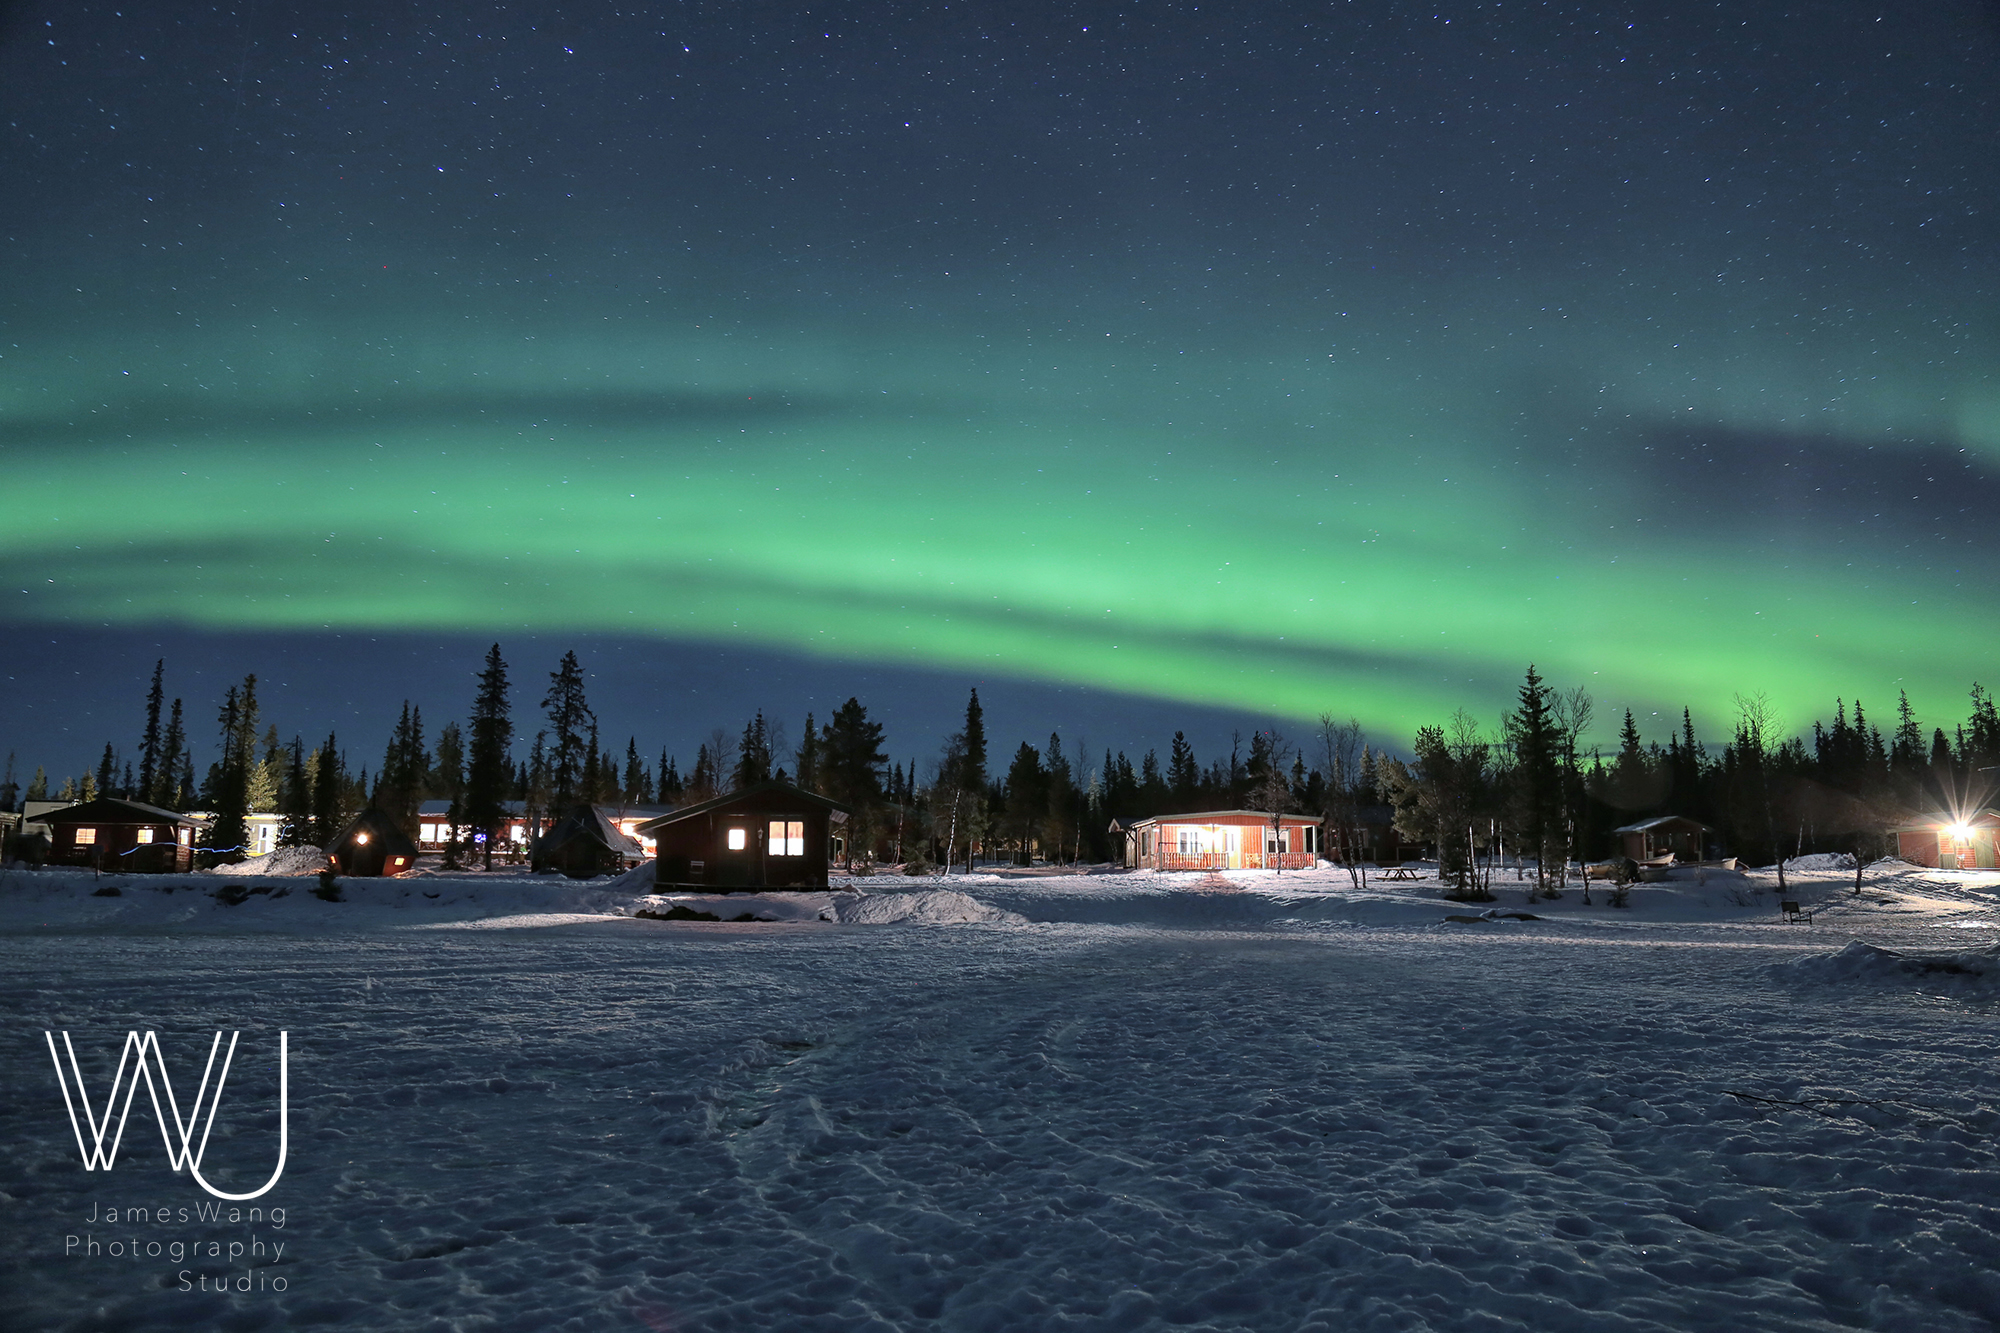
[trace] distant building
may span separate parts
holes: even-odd
[[[526,855],[533,842],[552,828],[556,818],[546,813],[538,820],[539,827],[529,830],[525,801],[513,800],[501,803],[506,817],[495,852],[496,856],[511,852]],[[653,856],[652,838],[639,836],[635,831],[640,824],[671,812],[674,807],[660,804],[628,804],[612,802],[595,807],[627,837],[639,841],[643,857]],[[451,836],[450,801],[432,800],[421,803],[418,814],[418,849],[428,852],[444,850]],[[471,832],[461,817],[459,832],[463,853],[470,852]]]
[[[193,840],[203,825],[193,818],[146,804],[115,798],[102,798],[38,812],[33,821],[49,829],[50,844],[48,858],[50,864],[94,867],[101,870],[143,873],[184,873],[192,868]]]
[[[783,782],[769,782],[673,811],[637,824],[636,834],[656,841],[655,886],[660,891],[810,890],[827,888],[833,826],[846,824],[848,807]]]
[[[392,816],[371,803],[356,816],[325,849],[334,870],[340,874],[358,877],[391,876],[413,869],[419,851]]]
[[[538,872],[554,870],[577,880],[621,871],[645,859],[640,843],[627,835],[605,815],[602,807],[581,804],[536,840],[533,849],[533,869]]]
[[[1938,813],[1891,829],[1897,838],[1898,856],[1905,861],[1938,869],[2000,869],[2000,849],[1996,849],[1996,842],[2000,842],[2000,813],[1990,808],[1983,808],[1962,818]]]
[[[1664,815],[1613,829],[1613,834],[1618,840],[1619,853],[1634,862],[1646,862],[1671,854],[1678,862],[1699,862],[1705,858],[1704,847],[1710,828],[1692,819],[1675,815]]]
[[[1160,816],[1111,825],[1113,836],[1122,838],[1122,863],[1134,869],[1209,871],[1237,869],[1306,869],[1313,866],[1320,851],[1320,817],[1290,814],[1276,816],[1254,810],[1227,810]]]

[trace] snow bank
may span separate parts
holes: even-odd
[[[1824,983],[1861,983],[1894,984],[1918,981],[2000,993],[2000,944],[1967,951],[1897,951],[1856,941],[1836,953],[1812,955],[1774,966],[1773,971],[1796,979]]]
[[[1848,853],[1817,853],[1788,859],[1784,863],[1786,872],[1840,871],[1852,871],[1856,869],[1856,861],[1853,855]]]
[[[315,876],[329,867],[328,858],[322,849],[310,846],[281,848],[265,855],[217,866],[199,873],[236,877],[259,876],[284,877]]]
[[[924,891],[876,894],[840,894],[833,898],[834,918],[843,924],[1026,924],[1027,919],[1015,913],[984,904],[964,893],[951,890]]]

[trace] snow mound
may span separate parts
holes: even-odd
[[[304,846],[281,848],[264,855],[214,867],[205,873],[226,876],[314,876],[330,866],[324,850],[316,847]]]
[[[651,895],[654,889],[656,862],[652,860],[645,860],[635,867],[625,872],[605,886],[610,892],[625,892],[640,896]]]
[[[1774,969],[1804,980],[1835,983],[1890,983],[1917,980],[1946,983],[2000,992],[2000,944],[1970,951],[1896,951],[1855,941],[1836,953],[1813,955],[1778,965]]]
[[[904,893],[837,895],[833,903],[835,919],[844,924],[1026,924],[1027,919],[1015,913],[981,903],[966,894],[951,890],[929,890]]]
[[[1854,856],[1848,853],[1816,853],[1789,859],[1784,862],[1787,872],[1835,871],[1851,871],[1857,868]]]

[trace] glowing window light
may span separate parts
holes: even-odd
[[[364,845],[368,842],[370,836],[365,832],[361,832],[356,835],[356,840],[357,844]]]
[[[747,830],[743,828],[730,828],[727,832],[726,846],[730,850],[745,850],[747,845]]]

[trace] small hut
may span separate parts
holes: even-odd
[[[1704,860],[1704,843],[1711,829],[1690,818],[1674,815],[1664,815],[1613,829],[1613,835],[1619,839],[1619,852],[1628,859],[1640,863],[1659,860],[1670,855],[1678,862],[1693,863]]]
[[[202,826],[199,820],[151,805],[115,798],[101,798],[41,813],[32,821],[48,827],[50,842],[48,857],[49,864],[94,867],[101,870],[141,873],[185,873],[192,868],[193,838]]]
[[[831,828],[845,823],[850,812],[846,806],[786,783],[774,781],[757,785],[639,823],[634,832],[656,841],[655,882],[658,891],[821,890],[827,889]]]
[[[2000,813],[1990,808],[1983,808],[1962,817],[1945,814],[1935,814],[1888,830],[1896,835],[1900,860],[1938,869],[2000,869]]]
[[[639,843],[622,832],[602,808],[584,804],[552,826],[549,831],[535,841],[533,849],[533,868],[536,872],[557,871],[572,879],[585,879],[620,871],[644,859]]]
[[[356,816],[325,849],[334,870],[342,875],[369,877],[399,874],[414,867],[418,853],[416,846],[391,816],[372,803]]]

